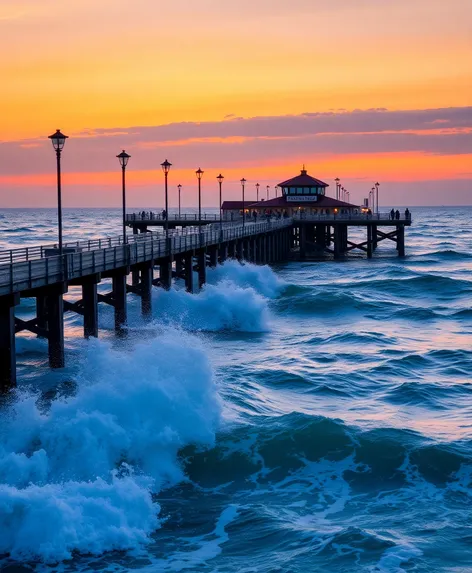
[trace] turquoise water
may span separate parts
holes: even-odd
[[[230,262],[210,272],[208,284],[200,294],[188,295],[177,282],[170,292],[154,289],[154,322],[141,323],[139,301],[130,296],[130,335],[126,341],[114,339],[112,309],[100,306],[100,340],[84,342],[80,316],[66,314],[67,369],[53,372],[48,369],[45,343],[32,336],[18,337],[20,386],[17,395],[2,407],[0,423],[0,551],[3,566],[11,571],[112,571],[293,572],[472,572],[472,350],[472,208],[430,208],[413,210],[414,225],[406,233],[407,257],[399,260],[392,244],[381,243],[372,261],[354,257],[346,262],[290,263],[271,268]],[[55,213],[51,210],[0,212],[1,247],[55,241]],[[66,211],[64,225],[69,239],[119,233],[119,210]],[[34,310],[33,300],[24,300],[17,314],[28,317]],[[71,288],[68,299],[80,296]]]

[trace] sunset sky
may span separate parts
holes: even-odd
[[[0,0],[1,87],[0,92],[0,207],[55,206],[55,157],[48,137],[57,127],[70,136],[63,153],[64,206],[119,206],[121,181],[117,155],[124,148],[130,155],[128,204],[156,208],[163,205],[163,179],[159,164],[166,158],[174,164],[170,174],[171,204],[175,206],[176,185],[181,182],[184,206],[197,204],[195,169],[203,168],[204,206],[217,206],[216,175],[221,171],[225,177],[225,198],[239,198],[239,180],[245,176],[250,190],[257,181],[265,188],[297,174],[304,163],[309,173],[329,183],[334,193],[334,177],[340,177],[355,203],[361,201],[376,180],[381,181],[381,202],[387,205],[472,204],[472,0],[218,0],[61,0]]]

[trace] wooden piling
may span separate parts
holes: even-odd
[[[15,386],[17,381],[16,370],[16,356],[15,333],[15,320],[14,307],[20,303],[20,295],[18,293],[0,297],[0,391],[5,392]]]

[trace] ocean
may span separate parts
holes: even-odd
[[[9,572],[172,572],[245,573],[472,572],[472,207],[412,208],[413,226],[406,230],[406,258],[398,258],[393,243],[381,242],[372,260],[353,255],[346,261],[294,262],[268,267],[230,261],[209,272],[208,283],[200,293],[187,294],[178,281],[172,291],[153,290],[153,322],[142,323],[139,300],[129,295],[129,337],[119,340],[113,335],[113,309],[100,304],[100,339],[84,341],[81,316],[66,314],[66,369],[48,370],[46,343],[31,334],[17,337],[19,387],[0,408],[0,569]],[[0,245],[1,249],[52,242],[57,238],[55,210],[0,210]],[[119,209],[79,209],[64,211],[65,240],[115,235],[121,231]],[[35,301],[26,298],[17,310],[18,317],[32,316]],[[73,301],[80,293],[72,287],[67,297]]]

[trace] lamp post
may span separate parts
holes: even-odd
[[[368,207],[371,208],[372,206],[372,190],[369,191]]]
[[[123,241],[126,245],[127,241],[126,228],[126,193],[125,174],[127,165],[129,160],[131,156],[123,150],[120,154],[116,156],[119,160],[122,170],[122,206],[123,214],[122,212],[123,220],[122,222],[123,226]]]
[[[373,208],[372,210],[374,214],[376,210],[375,190],[376,192],[375,187],[372,187],[371,190],[372,194]]]
[[[181,193],[182,185],[180,184],[177,186],[178,190],[178,214],[180,220],[181,214]]]
[[[62,207],[61,184],[61,153],[65,144],[65,140],[69,137],[61,133],[62,132],[57,128],[56,132],[48,137],[51,141],[56,152],[57,164],[57,184],[58,206],[58,239],[59,253],[61,256],[63,251],[62,236]]]
[[[220,225],[220,234],[222,230],[222,185],[224,178],[224,177],[221,173],[217,176],[217,180],[219,185],[219,205]]]
[[[269,192],[270,186],[268,185],[266,186],[267,200],[269,200]]]
[[[376,210],[378,217],[379,215],[379,197],[378,195],[380,183],[378,182],[375,183],[376,193]]]
[[[340,198],[343,202],[344,201],[345,189],[342,185],[341,189],[341,193]]]
[[[172,165],[167,159],[161,164],[161,165],[165,178],[165,228],[166,240],[168,237],[168,220],[169,216],[168,211],[168,174]]]
[[[275,198],[277,198],[278,194],[278,186],[276,186],[274,187],[275,193]]]
[[[347,199],[348,204],[350,201],[350,192],[346,191]]]
[[[336,185],[336,199],[339,199],[339,195],[340,179],[338,178],[335,179]]]
[[[245,178],[242,178],[240,182],[241,182],[242,190],[242,203],[243,221],[243,228],[245,225],[245,185],[246,181]]]
[[[198,204],[199,218],[198,216],[199,223],[199,227],[200,231],[198,232],[201,232],[201,226],[202,222],[201,217],[201,181],[204,171],[202,171],[200,167],[196,172],[195,171],[198,181]]]
[[[259,192],[260,184],[258,183],[257,182],[255,186],[256,188],[256,199],[258,203],[259,201]]]

